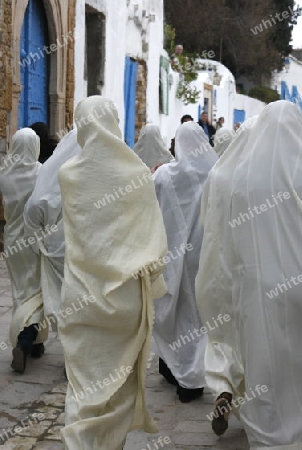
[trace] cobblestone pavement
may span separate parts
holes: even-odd
[[[4,262],[0,260],[0,403],[1,407],[0,416],[0,447],[4,450],[64,450],[60,437],[60,430],[64,424],[64,403],[66,388],[63,371],[64,363],[61,346],[55,333],[51,333],[46,345],[45,355],[39,360],[30,359],[25,374],[21,375],[12,372],[10,368],[11,358],[11,348],[7,338],[11,314],[11,300],[10,287]],[[248,444],[240,423],[233,419],[230,425],[230,429],[223,437],[219,438],[212,433],[210,423],[206,416],[212,411],[213,398],[207,391],[204,397],[189,404],[181,404],[176,396],[175,387],[169,385],[158,374],[157,358],[150,359],[147,380],[147,399],[151,414],[157,422],[160,432],[155,435],[146,434],[140,431],[136,431],[129,434],[125,450],[155,450],[162,449],[195,450],[199,449],[228,450],[248,450]],[[162,445],[157,441],[161,435]]]

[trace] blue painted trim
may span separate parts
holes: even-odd
[[[124,131],[125,137],[125,141],[130,148],[133,148],[135,144],[135,134],[136,112],[136,99],[137,83],[138,63],[127,56],[125,63],[124,90],[125,114],[125,127]]]

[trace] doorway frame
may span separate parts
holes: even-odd
[[[67,57],[68,47],[65,45],[52,52],[49,54],[50,71],[48,92],[49,96],[49,123],[50,135],[55,136],[59,130],[64,129],[65,123],[66,83]],[[13,40],[12,51],[13,86],[12,93],[12,108],[10,134],[10,139],[14,132],[18,129],[18,116],[19,100],[22,87],[20,77],[20,40],[22,27],[27,6],[29,0],[16,0],[13,3],[12,14],[13,18],[12,23]],[[50,43],[63,42],[63,37],[68,35],[68,2],[63,2],[59,0],[42,0],[44,5],[48,26],[49,39]]]

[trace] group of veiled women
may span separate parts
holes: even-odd
[[[241,418],[252,450],[302,450],[302,357],[298,350],[302,341],[302,329],[299,322],[302,315],[301,287],[294,280],[302,279],[302,258],[299,246],[302,239],[302,115],[297,106],[285,101],[272,103],[257,117],[247,120],[235,134],[223,128],[215,135],[216,154],[200,125],[191,121],[182,124],[175,134],[175,159],[165,147],[158,128],[150,124],[144,127],[133,152],[123,141],[116,108],[110,100],[95,95],[80,102],[75,111],[75,122],[79,124],[82,117],[95,117],[92,121],[65,136],[49,159],[42,166],[37,162],[39,155],[39,140],[33,130],[23,128],[14,135],[7,162],[0,173],[0,189],[3,196],[6,223],[4,255],[11,279],[14,306],[10,335],[13,348],[13,369],[23,374],[28,356],[42,356],[51,316],[57,325],[64,352],[68,386],[66,401],[66,422],[62,435],[67,450],[122,450],[129,431],[138,428],[155,433],[156,427],[147,411],[144,394],[147,361],[153,334],[153,348],[159,357],[159,371],[175,388],[180,401],[189,402],[201,396],[206,385],[216,398],[212,418],[212,428],[219,436],[226,431],[231,411]],[[102,115],[92,115],[97,108],[102,108]],[[21,155],[16,162],[13,155]],[[18,244],[19,252],[12,250]]]

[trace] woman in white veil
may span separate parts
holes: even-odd
[[[26,204],[24,212],[24,219],[26,226],[26,234],[31,235],[41,229],[45,231],[43,238],[38,242],[41,259],[41,282],[45,316],[49,316],[48,321],[49,323],[51,318],[55,329],[56,325],[55,319],[60,317],[56,313],[60,310],[61,300],[61,289],[64,272],[64,265],[65,247],[64,230],[62,214],[62,207],[61,192],[58,178],[59,170],[64,163],[81,152],[81,148],[77,142],[77,130],[72,130],[61,140],[51,157],[43,164],[39,171],[35,187],[32,194]]]
[[[201,221],[204,231],[199,269],[196,280],[196,297],[199,310],[205,320],[210,319],[221,314],[223,318],[227,314],[232,320],[224,321],[223,326],[216,327],[208,332],[209,339],[205,354],[205,376],[207,384],[217,399],[219,407],[224,408],[230,400],[228,386],[219,374],[219,371],[233,379],[233,386],[236,386],[236,393],[240,392],[243,375],[243,369],[238,350],[234,345],[234,332],[231,295],[232,283],[231,273],[232,263],[228,260],[230,253],[225,243],[230,241],[229,230],[225,216],[225,212],[231,210],[231,199],[232,177],[243,151],[248,151],[251,132],[257,120],[257,116],[247,120],[237,132],[236,137],[230,145],[229,150],[223,154],[211,172],[206,183],[201,208]],[[221,435],[227,428],[230,411],[227,409],[226,413],[213,418],[212,427],[216,434]],[[208,298],[212,298],[212,302],[207,302]],[[215,292],[215,303],[212,297]],[[226,391],[226,400],[223,396]],[[213,375],[217,370],[217,376]]]
[[[302,405],[301,382],[302,358],[299,349],[302,339],[300,319],[302,313],[301,290],[301,272],[302,262],[300,247],[302,236],[302,115],[297,106],[285,101],[278,101],[267,106],[249,131],[242,131],[232,144],[229,150],[220,160],[210,179],[208,204],[204,205],[205,219],[205,233],[196,285],[198,304],[202,315],[207,319],[218,313],[227,313],[232,319],[226,324],[210,332],[205,361],[207,383],[217,399],[213,429],[218,434],[222,434],[228,427],[228,415],[231,409],[239,407],[239,413],[248,437],[250,448],[254,450],[297,450],[302,448],[302,436],[301,415]]]
[[[236,135],[236,132],[230,129],[221,127],[216,133],[214,137],[214,149],[220,158],[222,155],[229,146]]]
[[[12,368],[16,371],[24,373],[27,356],[30,354],[40,357],[44,349],[42,342],[47,338],[47,328],[38,333],[38,324],[44,320],[44,314],[42,296],[41,292],[40,263],[39,257],[34,250],[37,240],[33,235],[29,239],[25,239],[23,214],[25,204],[34,188],[40,164],[38,161],[40,148],[39,143],[39,138],[33,130],[25,128],[17,131],[13,137],[11,149],[3,163],[4,167],[0,172],[0,189],[3,196],[4,214],[6,222],[4,232],[4,255],[12,285],[13,313],[10,329],[10,338],[13,348],[13,357]]]
[[[142,128],[140,133],[139,138],[134,148],[134,151],[145,164],[151,169],[155,166],[160,164],[164,164],[170,162],[173,158],[173,157],[166,146],[161,136],[159,127],[153,124],[148,124]]]
[[[201,127],[193,122],[186,122],[177,130],[175,143],[176,159],[172,163],[162,166],[155,172],[154,179],[158,201],[162,211],[168,239],[169,259],[164,274],[168,289],[167,294],[155,304],[156,315],[153,335],[156,346],[155,351],[160,357],[160,372],[168,381],[177,385],[177,392],[181,402],[188,402],[201,395],[205,386],[204,373],[204,353],[207,337],[198,331],[193,339],[190,334],[194,329],[199,330],[202,326],[196,304],[195,293],[195,277],[197,273],[203,231],[199,220],[200,206],[204,184],[212,167],[218,159],[217,155],[209,144]]]

